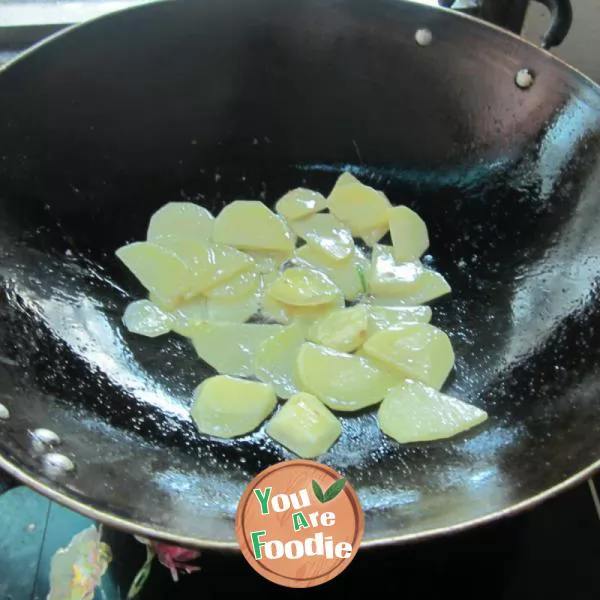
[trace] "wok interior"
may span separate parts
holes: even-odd
[[[285,191],[302,185],[327,194],[339,172],[349,167],[362,181],[383,190],[394,204],[408,204],[426,220],[432,241],[427,261],[446,276],[454,293],[434,304],[434,322],[450,333],[458,360],[448,391],[487,410],[491,419],[477,430],[449,441],[399,447],[380,433],[372,410],[343,419],[343,436],[321,461],[344,473],[356,489],[366,513],[365,542],[426,532],[467,522],[518,503],[577,473],[598,459],[600,364],[600,326],[597,297],[600,256],[599,202],[600,99],[591,84],[521,42],[446,12],[391,1],[278,3],[274,0],[224,1],[218,3],[160,4],[109,18],[70,32],[7,70],[0,78],[0,229],[2,288],[0,342],[0,399],[13,415],[2,427],[1,454],[20,470],[83,505],[180,541],[233,543],[236,505],[249,478],[272,462],[294,457],[269,441],[262,430],[241,440],[219,441],[198,435],[187,413],[193,388],[214,371],[198,360],[186,341],[173,335],[152,340],[128,334],[120,320],[127,303],[145,293],[113,256],[117,246],[143,238],[150,215],[167,201],[190,199],[216,212],[236,198],[260,199],[272,206]],[[64,440],[61,450],[74,459],[76,472],[53,481],[40,472],[40,458],[32,452],[28,429],[50,427]],[[525,92],[513,84],[515,69],[525,65],[537,75],[533,88]],[[414,31],[430,27],[435,43],[425,49],[414,44]]]

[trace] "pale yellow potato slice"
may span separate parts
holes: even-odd
[[[206,291],[206,301],[208,318],[214,321],[220,321],[234,323],[243,323],[259,312],[262,295],[260,274],[255,271],[245,271],[228,280],[219,286]]]
[[[415,212],[406,206],[399,206],[389,209],[388,214],[390,231],[393,245],[395,259],[397,263],[419,260],[429,247],[429,237],[427,227],[422,218]]]
[[[251,318],[259,313],[261,304],[261,295],[259,290],[245,297],[236,298],[232,300],[227,300],[219,298],[207,298],[206,302],[208,314],[208,318],[213,321],[217,321],[233,323],[245,323]]]
[[[446,333],[434,326],[425,323],[421,323],[393,330],[379,331],[373,334],[363,345],[365,353],[397,370],[399,374],[407,378],[415,379],[431,387],[440,390],[454,366],[455,357],[451,342]]]
[[[248,270],[239,273],[229,279],[218,285],[206,290],[205,295],[209,298],[227,300],[237,299],[246,297],[254,293],[258,288],[260,284],[260,277],[258,272],[252,270]]]
[[[369,260],[356,249],[352,255],[343,260],[333,260],[316,248],[307,244],[296,250],[296,258],[300,263],[308,265],[324,273],[338,286],[345,298],[351,301],[366,292],[366,280],[370,266]]]
[[[315,305],[297,306],[287,304],[279,301],[266,294],[262,297],[261,312],[264,318],[280,323],[285,324],[292,322],[299,324],[307,334],[309,329],[315,321],[325,316],[332,311],[344,307],[344,296],[340,293],[331,301],[324,304]]]
[[[171,202],[166,204],[154,213],[150,220],[147,235],[147,241],[155,242],[156,238],[168,235],[191,238],[199,242],[209,243],[213,232],[214,216],[205,208],[190,202]]]
[[[197,428],[201,433],[222,438],[230,438],[245,435],[255,430],[273,411],[276,405],[276,396],[272,386],[264,383],[226,376],[218,375],[209,378],[197,387],[194,394],[194,400],[191,410],[191,416]]]
[[[303,328],[298,324],[292,324],[264,342],[260,347],[256,355],[254,375],[260,380],[272,384],[279,398],[286,399],[299,391],[295,373],[298,353],[305,340]]]
[[[185,263],[191,274],[189,285],[189,290],[186,294],[186,298],[192,298],[203,292],[207,288],[214,284],[212,280],[214,269],[211,259],[211,248],[205,243],[189,238],[172,235],[156,236],[154,243],[174,253]]]
[[[213,236],[214,242],[232,246],[242,250],[276,252],[288,256],[292,254],[295,247],[295,240],[283,219],[271,211],[266,205],[259,201],[247,200],[236,200],[222,209],[215,221]]]
[[[275,211],[288,221],[294,221],[326,209],[327,205],[325,197],[318,192],[304,188],[297,188],[288,192],[278,200],[275,206]]]
[[[359,231],[357,237],[361,238],[369,247],[373,247],[389,232],[389,227],[386,223],[385,225],[369,229]]]
[[[169,310],[174,308],[181,303],[190,291],[190,284],[193,278],[193,274],[184,262],[173,252],[162,247],[149,242],[136,242],[117,248],[115,254],[149,292],[159,299],[161,306]]]
[[[191,335],[196,328],[208,319],[208,310],[205,296],[200,296],[186,302],[170,313],[174,317],[174,322],[172,326],[172,330],[181,335],[187,337]]]
[[[328,303],[315,306],[286,306],[286,311],[289,316],[290,321],[301,326],[306,337],[310,328],[316,320],[321,319],[334,310],[344,307],[344,301],[343,297],[340,293],[335,299]]]
[[[377,331],[381,331],[399,328],[419,323],[430,323],[432,316],[432,311],[430,307],[426,306],[368,306],[369,316],[368,331],[370,336]]]
[[[126,308],[122,320],[124,325],[130,332],[153,338],[170,332],[173,324],[173,319],[170,314],[164,311],[158,306],[149,300],[144,299],[132,302]]]
[[[261,273],[261,285],[264,291],[280,276],[280,270],[272,271],[265,273]]]
[[[374,357],[366,352],[363,345],[356,350],[353,354],[366,360],[372,365],[380,370],[385,372],[393,376],[396,381],[402,381],[405,377],[397,371],[398,370],[386,363]]]
[[[284,446],[301,458],[310,459],[326,453],[340,436],[342,431],[341,424],[334,414],[312,394],[302,392],[292,396],[271,419],[267,425],[266,432],[272,439]]]
[[[292,267],[282,272],[267,288],[266,293],[272,298],[287,305],[296,306],[314,306],[331,302],[341,295],[339,288],[323,273],[315,269],[300,267]]]
[[[189,337],[194,329],[209,319],[209,315],[208,311],[206,298],[203,296],[198,296],[181,304],[174,310],[168,311],[160,305],[160,302],[154,295],[150,294],[150,301],[154,302],[160,308],[169,314],[172,319],[171,330],[185,337]]]
[[[212,276],[212,284],[206,289],[209,290],[225,282],[244,271],[253,269],[252,259],[246,254],[231,247],[214,244],[211,248],[211,260],[213,269]]]
[[[397,287],[395,295],[384,294],[380,295],[374,294],[372,300],[373,304],[405,306],[418,305],[426,304],[451,292],[451,288],[445,278],[439,273],[424,267],[420,272],[414,286],[409,286],[403,287],[399,292]]]
[[[354,237],[361,237],[363,233],[388,226],[388,211],[391,205],[386,196],[381,192],[361,183],[350,183],[334,187],[328,198],[328,209],[343,223],[349,227]]]
[[[368,290],[376,298],[383,298],[383,304],[414,305],[424,304],[449,293],[451,289],[444,277],[440,274],[425,267],[418,261],[396,264],[391,247],[383,245],[377,245],[373,251],[372,260],[368,278]]]
[[[221,374],[236,376],[252,376],[254,372],[254,357],[262,344],[282,330],[282,326],[274,324],[238,323],[212,322],[206,321],[199,324],[190,334],[193,345],[199,357]]]
[[[305,342],[300,349],[297,365],[297,374],[302,390],[315,395],[332,410],[343,411],[356,411],[380,402],[389,390],[399,382],[399,378],[388,372],[378,369],[366,358],[333,350],[310,342]]]
[[[190,281],[190,289],[185,297],[192,298],[228,280],[243,271],[251,268],[252,260],[245,254],[231,247],[203,244],[192,239],[174,236],[162,236],[157,239],[157,244],[175,253],[186,265],[192,274]]]
[[[350,184],[360,184],[361,182],[350,172],[346,171],[341,174],[336,181],[333,188],[339,187]]]
[[[288,257],[282,254],[254,251],[246,251],[254,263],[253,269],[262,274],[269,274],[278,270],[280,266]]]
[[[295,234],[306,241],[308,245],[316,247],[333,260],[341,260],[351,256],[354,250],[354,243],[351,232],[334,216],[330,214],[314,214],[310,216],[291,222],[290,225]]]
[[[323,346],[342,352],[352,352],[362,345],[368,336],[369,316],[369,308],[363,305],[358,305],[353,307],[335,310],[313,323],[308,332],[308,339]]]
[[[488,416],[484,410],[442,393],[416,381],[406,380],[390,390],[379,407],[377,416],[379,425],[383,432],[400,443],[423,442],[449,438],[466,431],[486,421]]]
[[[289,307],[275,299],[266,293],[264,293],[261,300],[260,313],[263,317],[269,321],[273,321],[277,323],[286,324],[290,322],[290,318],[287,310]]]
[[[370,292],[375,295],[392,295],[400,297],[407,291],[417,287],[417,282],[419,277],[423,270],[422,264],[418,261],[397,264],[393,255],[393,250],[391,246],[381,244],[377,244],[373,249],[368,280],[368,287]]]

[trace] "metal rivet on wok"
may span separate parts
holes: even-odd
[[[427,46],[431,44],[433,38],[432,33],[429,29],[424,28],[416,31],[415,36],[415,40],[418,45],[423,46]]]
[[[529,89],[533,85],[535,77],[533,73],[528,69],[522,69],[517,72],[515,79],[515,83],[519,88],[524,89]]]
[[[10,412],[7,407],[3,404],[0,403],[0,420],[8,420],[10,417]]]
[[[47,475],[52,476],[58,476],[74,470],[76,465],[65,455],[58,453],[49,453],[43,456],[42,461],[44,469]]]
[[[37,428],[31,434],[33,447],[35,451],[40,453],[44,452],[49,448],[60,444],[62,439],[54,432],[48,429],[42,428]]]

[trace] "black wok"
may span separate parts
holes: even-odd
[[[178,336],[150,340],[128,334],[120,322],[125,305],[143,291],[113,256],[117,246],[143,237],[150,214],[168,200],[192,199],[215,211],[236,198],[259,198],[271,204],[289,188],[304,185],[327,193],[339,172],[348,167],[393,200],[416,208],[430,226],[430,262],[450,280],[454,293],[434,305],[434,321],[451,333],[458,361],[448,390],[487,410],[491,418],[483,427],[449,441],[400,447],[379,434],[372,411],[344,419],[342,439],[321,461],[345,473],[356,488],[366,514],[365,545],[417,539],[478,524],[526,508],[590,475],[599,464],[600,402],[600,92],[593,83],[547,53],[506,32],[451,11],[390,0],[223,0],[156,4],[104,18],[62,34],[12,64],[0,76],[0,401],[11,413],[0,425],[0,464],[29,485],[56,500],[116,527],[188,545],[235,548],[234,515],[241,494],[252,475],[276,461],[292,457],[259,433],[232,442],[199,436],[187,413],[193,388],[212,372]],[[54,450],[72,459],[74,472],[48,471],[48,459],[30,434],[37,428],[49,428],[63,440]],[[525,90],[514,83],[520,69],[529,69],[534,83]],[[414,32],[425,27],[433,33],[430,45],[417,45]]]

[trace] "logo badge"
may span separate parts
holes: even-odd
[[[364,531],[364,517],[357,495],[349,482],[334,470],[322,464],[306,460],[293,460],[276,464],[261,472],[248,486],[239,503],[236,518],[236,535],[246,560],[263,577],[282,586],[298,588],[314,587],[333,579],[349,565],[358,550]]]

